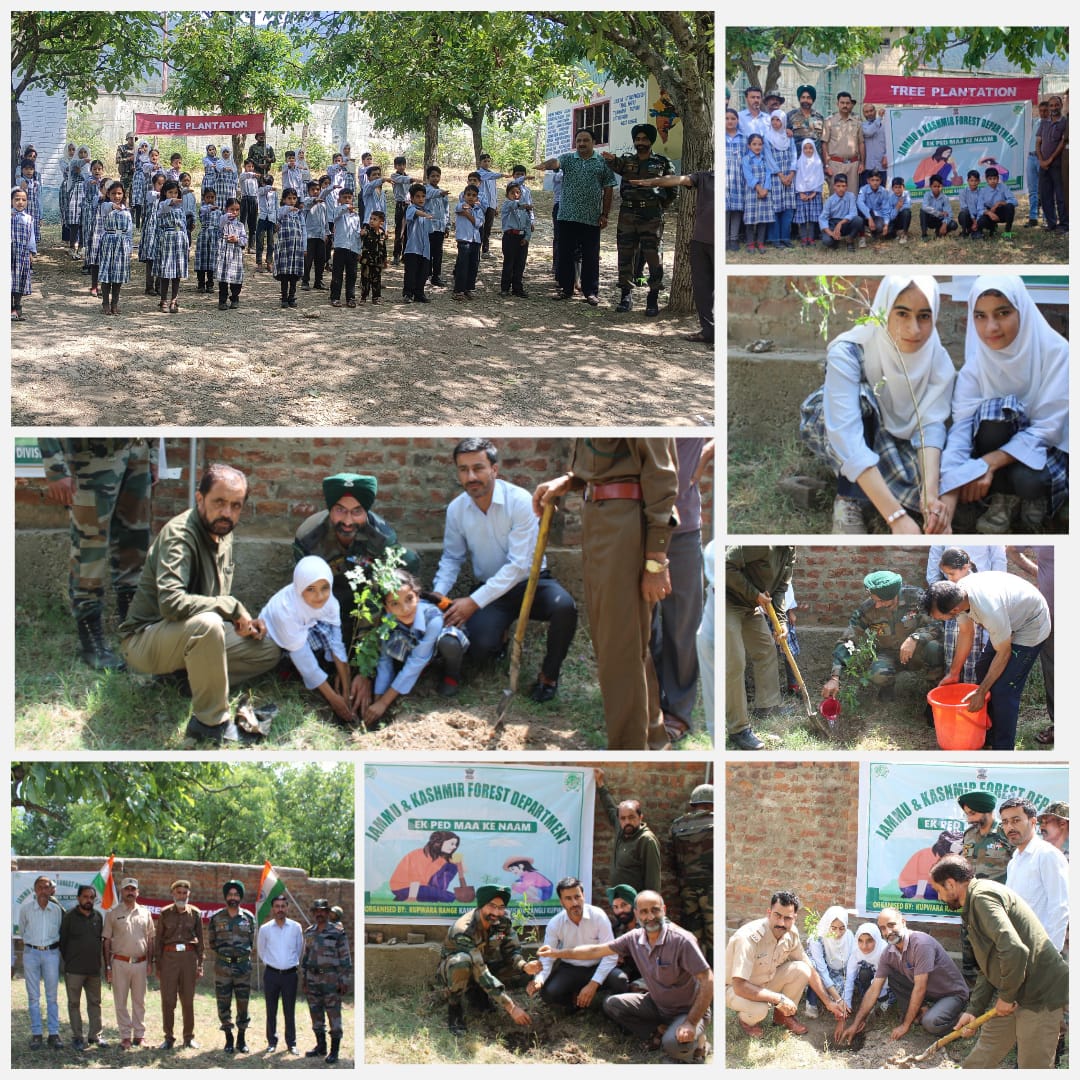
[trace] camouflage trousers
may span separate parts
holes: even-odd
[[[523,986],[529,978],[508,964],[492,966],[475,962],[469,952],[462,951],[442,958],[437,968],[436,981],[446,989],[450,1004],[461,1005],[469,987],[476,987],[488,994],[501,983],[504,987]]]
[[[229,1032],[233,1029],[232,1016],[232,1002],[234,997],[236,1004],[236,1029],[242,1033],[250,1024],[248,1011],[251,986],[251,964],[249,959],[233,965],[219,960],[215,962],[214,974],[217,1011],[222,1031]]]
[[[328,1021],[331,1036],[340,1037],[343,1032],[342,1021],[340,984],[335,976],[308,975],[305,980],[305,992],[314,1032],[318,1036],[326,1031]]]
[[[149,548],[151,479],[148,447],[142,439],[119,444],[111,453],[103,442],[99,452],[79,453],[66,461],[76,482],[71,512],[71,538],[69,592],[73,615],[77,619],[100,616],[103,610],[106,576],[110,575],[114,590],[134,592]]]
[[[687,885],[683,885],[680,889],[682,913],[680,925],[694,935],[711,968],[713,959],[713,918],[714,914],[711,888]]]
[[[651,291],[659,290],[663,277],[663,267],[660,252],[664,223],[662,215],[644,216],[624,208],[619,213],[617,228],[618,276],[620,289],[630,289],[637,274],[635,267],[639,251],[649,269],[648,286]]]
[[[941,642],[923,639],[917,642],[914,653],[906,665],[900,663],[898,651],[880,651],[870,667],[869,676],[872,684],[879,687],[888,687],[894,685],[897,674],[902,671],[921,672],[930,681],[936,683],[944,674],[944,648]]]

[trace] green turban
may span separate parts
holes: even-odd
[[[883,570],[871,573],[865,576],[863,580],[864,587],[871,593],[882,600],[890,600],[898,596],[904,581],[900,575],[891,571]]]
[[[977,813],[990,813],[994,811],[996,803],[994,797],[985,791],[971,791],[960,796],[957,801],[962,809],[968,809]]]
[[[324,479],[322,485],[327,507],[331,508],[344,496],[349,495],[355,498],[365,510],[369,510],[374,502],[377,492],[377,479],[372,476],[348,473],[340,473]]]
[[[802,94],[805,92],[810,94],[812,102],[816,102],[816,89],[812,86],[808,84],[804,84],[799,86],[796,93],[796,98],[801,99]]]
[[[239,893],[242,900],[245,895],[245,889],[243,884],[237,880],[226,881],[222,887],[223,897],[227,897],[229,890],[235,888]]]
[[[497,897],[502,897],[504,904],[509,904],[511,896],[511,891],[509,887],[496,885],[484,885],[476,889],[476,904],[477,908],[482,908],[491,902]]]
[[[606,888],[605,891],[610,904],[615,898],[619,898],[632,905],[635,903],[637,892],[633,887],[625,884],[620,884],[615,886]]]

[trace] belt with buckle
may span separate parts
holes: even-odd
[[[141,963],[146,961],[147,957],[146,955],[135,957],[118,954],[113,954],[111,958],[112,961],[120,961],[135,964]]]
[[[52,944],[44,946],[38,946],[27,943],[24,942],[24,947],[40,951],[48,951],[58,949],[59,945],[59,941]]]
[[[830,155],[828,160],[843,163],[856,163],[860,159],[850,159],[845,157],[841,157]]]
[[[643,491],[640,483],[636,481],[617,481],[597,484],[591,483],[586,485],[584,497],[586,502],[597,502],[621,499],[641,502],[643,498]]]
[[[196,943],[177,943],[173,944],[167,944],[163,946],[164,951],[169,952],[186,952],[194,949]]]
[[[298,966],[294,965],[293,967],[286,969],[280,969],[268,964],[265,966],[267,970],[275,972],[279,974],[287,974],[295,972],[298,970]]]

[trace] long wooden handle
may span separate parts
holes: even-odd
[[[554,510],[554,502],[550,502],[544,506],[526,589],[522,601],[516,626],[511,656],[510,681],[510,690],[516,692],[522,647],[537,586]]]
[[[771,601],[765,607],[765,611],[779,640],[780,646],[796,678],[801,690],[806,690],[804,681],[788,644],[786,635],[781,636],[782,628]]]
[[[996,1015],[995,1009],[991,1008],[979,1016],[964,1028],[959,1029],[944,1036],[931,1045],[919,1058],[928,1057],[931,1053],[960,1038],[967,1037],[964,1033],[970,1029],[975,1029],[981,1026]]]

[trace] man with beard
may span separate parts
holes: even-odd
[[[890,1033],[893,1040],[902,1038],[917,1020],[930,1035],[938,1037],[953,1029],[968,1000],[969,992],[962,975],[941,944],[929,934],[908,929],[902,913],[887,907],[878,914],[877,922],[882,938],[889,946],[882,952],[875,975],[855,1017],[842,1034],[841,1041],[850,1041],[865,1025],[866,1018],[874,1007],[887,979],[891,990],[895,993],[902,1020]],[[936,874],[931,870],[931,877],[937,882]]]
[[[64,964],[69,1020],[72,1032],[72,1047],[78,1051],[91,1046],[105,1047],[109,1044],[101,1037],[101,982],[103,915],[94,906],[97,896],[94,885],[82,885],[78,888],[76,905],[64,914],[60,927],[59,952]],[[84,1040],[81,1012],[81,997],[85,989],[87,1005],[87,1032]]]
[[[821,142],[825,121],[824,116],[814,108],[816,100],[816,89],[808,84],[797,87],[799,107],[787,112],[787,127],[799,148],[806,137],[813,141],[816,153],[821,154]]]
[[[839,1020],[846,1015],[846,1005],[832,999],[804,950],[794,923],[801,901],[796,893],[784,890],[772,893],[769,910],[764,918],[747,923],[734,932],[729,939],[726,952],[726,1006],[735,1012],[743,1032],[751,1038],[761,1038],[765,1032],[761,1025],[773,1006],[773,1024],[797,1035],[807,1034],[808,1028],[795,1018],[799,1002],[808,984],[831,1013]]]
[[[193,713],[185,730],[188,737],[218,743],[239,741],[239,732],[229,710],[230,683],[255,677],[275,667],[281,651],[267,636],[264,621],[252,617],[240,600],[230,595],[234,573],[232,532],[241,517],[247,494],[247,480],[243,473],[225,464],[210,464],[200,480],[195,507],[169,520],[151,545],[128,616],[119,628],[122,654],[133,671],[164,676],[184,668],[191,690]]]
[[[612,827],[616,832],[610,878],[613,882],[627,884],[639,892],[646,889],[658,892],[661,876],[661,860],[659,843],[649,827],[645,824],[641,803],[637,800],[627,800],[617,803],[604,784],[604,770],[595,767],[594,774],[597,791]]]
[[[1028,799],[1013,797],[1001,803],[999,810],[1003,831],[1015,850],[1007,868],[1005,883],[1011,890],[1024,899],[1035,914],[1050,940],[1059,951],[1064,949],[1069,920],[1069,864],[1062,853],[1042,838],[1037,828],[1037,810]]]
[[[511,623],[519,616],[540,529],[532,508],[531,494],[524,489],[499,478],[498,451],[493,443],[484,438],[469,438],[459,442],[452,452],[458,479],[464,489],[447,507],[443,549],[432,587],[437,593],[449,594],[468,555],[477,585],[470,595],[454,599],[444,614],[444,625],[462,627],[468,639],[470,655],[479,662],[499,654]],[[577,610],[573,598],[551,575],[545,558],[542,562],[529,619],[549,623],[546,654],[531,694],[532,700],[544,704],[556,696],[561,667],[577,627]],[[458,674],[448,663],[441,692],[447,697],[456,693]]]
[[[1041,837],[1060,851],[1068,860],[1069,854],[1069,806],[1067,802],[1058,801],[1050,804],[1046,811],[1039,815],[1038,821]]]
[[[952,855],[944,857],[930,872],[938,893],[952,911],[959,911],[975,952],[980,974],[967,1008],[957,1019],[953,1028],[963,1029],[988,1008],[996,990],[995,1015],[980,1028],[978,1043],[962,1064],[964,1068],[989,1069],[998,1066],[1013,1047],[1017,1047],[1017,1069],[1052,1069],[1061,1021],[1068,998],[1068,966],[1027,903],[1008,888],[992,881],[975,879],[971,864],[961,856]]]
[[[160,982],[164,1038],[158,1049],[171,1049],[175,1046],[174,1023],[176,1002],[179,996],[183,1022],[183,1044],[185,1048],[199,1048],[194,1038],[194,995],[196,986],[203,973],[203,934],[201,912],[188,903],[191,889],[189,881],[181,879],[174,882],[170,889],[174,902],[162,908],[155,937],[155,950]]]
[[[713,975],[691,934],[667,920],[663,898],[656,891],[646,890],[638,893],[635,904],[639,928],[608,943],[583,944],[570,948],[554,948],[546,943],[537,951],[542,960],[589,961],[614,956],[632,956],[646,984],[646,991],[611,995],[603,1001],[603,1012],[626,1031],[648,1041],[649,1049],[661,1049],[676,1062],[704,1061],[709,1049],[707,1036],[713,993]]]
[[[540,960],[525,962],[520,942],[506,913],[511,894],[509,887],[491,884],[476,889],[476,908],[458,918],[447,933],[436,975],[436,983],[446,989],[449,1001],[448,1028],[456,1037],[467,1033],[463,1007],[465,999],[479,1012],[491,1012],[501,1006],[518,1026],[531,1025],[529,1014],[515,1002],[506,989],[507,985],[522,985],[524,975],[537,975],[541,970]]]
[[[239,906],[245,891],[242,883],[232,879],[223,885],[223,895],[226,905],[209,919],[208,942],[215,955],[214,977],[218,1015],[225,1038],[224,1053],[247,1053],[246,1032],[249,1022],[248,1007],[251,983],[252,955],[256,929],[254,917]],[[237,1036],[234,1047],[232,1016],[232,1000],[235,995]]]
[[[358,630],[367,630],[371,624],[356,619],[353,586],[346,575],[349,570],[369,566],[398,543],[395,530],[372,509],[378,490],[377,477],[351,473],[340,473],[324,478],[322,487],[327,509],[316,512],[304,520],[296,531],[292,547],[295,562],[311,554],[324,559],[333,571],[332,593],[340,605],[343,641],[350,652]],[[372,683],[370,678],[357,674],[353,678],[351,687],[342,689],[352,707],[360,711],[371,702]],[[421,566],[415,553],[406,550],[404,568],[416,576]]]
[[[304,949],[301,961],[301,990],[305,992],[317,1045],[304,1056],[309,1058],[325,1056],[326,1064],[333,1064],[338,1061],[343,1032],[341,1009],[341,997],[350,991],[352,964],[347,935],[329,922],[330,904],[324,897],[312,902],[313,925],[305,929],[303,937]],[[330,1028],[330,1050],[328,1054],[325,1038],[327,1020]]]
[[[616,939],[637,928],[636,913],[634,908],[637,892],[633,887],[624,883],[604,889],[611,908],[613,934]],[[642,978],[631,956],[618,958],[617,964],[631,984]]]
[[[996,824],[994,817],[995,801],[993,796],[983,791],[970,791],[960,796],[957,801],[969,825],[963,835],[963,854],[973,865],[976,878],[989,878],[1001,884],[1005,883],[1008,864],[1014,850],[1000,825]],[[965,929],[961,924],[962,972],[967,981],[973,981],[977,975],[975,960]]]

